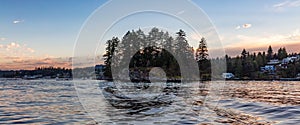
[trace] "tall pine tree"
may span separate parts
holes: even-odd
[[[113,37],[112,39],[107,41],[106,53],[103,55],[104,59],[105,67],[104,71],[104,75],[109,78],[112,78],[111,66],[112,62],[112,58],[115,52],[120,41],[119,40],[117,37]]]

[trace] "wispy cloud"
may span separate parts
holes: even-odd
[[[299,50],[300,46],[299,42],[300,40],[300,30],[298,29],[297,29],[293,31],[293,32],[285,34],[264,34],[257,36],[253,36],[241,35],[231,36],[235,39],[231,39],[234,43],[228,43],[225,47],[228,53],[232,55],[237,54],[239,54],[242,49],[245,48],[251,51],[267,51],[264,49],[270,45],[274,46],[275,48],[277,47],[281,47],[285,46],[291,52],[300,52]],[[225,40],[228,41],[230,40],[228,39],[229,40]]]
[[[278,3],[273,5],[274,8],[281,8],[286,6],[289,5],[290,1],[283,1],[285,2]]]
[[[18,57],[31,56],[35,51],[35,50],[29,47],[28,47],[24,44],[20,44],[16,42],[9,42],[11,43],[4,44],[0,44],[0,55],[1,57],[6,56],[14,56]]]
[[[24,20],[15,20],[14,19],[13,24],[18,24],[24,22]]]
[[[7,61],[0,63],[1,70],[13,70],[26,69],[28,70],[36,68],[34,67],[39,67],[43,66],[46,67],[50,66],[59,67],[71,68],[72,66],[71,60],[68,58],[36,58],[22,57],[6,56],[8,57],[4,57]]]
[[[252,25],[252,24],[247,23],[245,24],[244,24],[240,26],[241,25],[236,26],[236,28],[234,29],[238,30],[244,28],[242,29],[247,29],[253,26]]]
[[[6,39],[7,38],[1,37],[0,36],[0,41],[5,41]]]
[[[289,0],[287,1],[286,1],[279,3],[274,4],[273,7],[274,8],[278,11],[282,11],[284,8],[299,7],[300,7],[300,0],[291,0],[293,1]]]

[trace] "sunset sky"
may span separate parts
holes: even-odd
[[[70,67],[73,54],[73,48],[78,34],[83,24],[96,9],[108,1],[104,0],[0,0],[0,70],[15,69],[32,69],[37,66],[51,66]],[[289,52],[299,52],[300,44],[300,0],[228,0],[224,1],[218,0],[193,0],[193,2],[203,10],[211,20],[214,25],[226,50],[226,53],[233,56],[240,54],[243,48],[251,52],[262,51],[266,51],[270,44],[276,51],[278,47],[286,47]],[[196,40],[192,35],[188,36],[189,41]],[[170,3],[170,6],[177,3]],[[116,7],[116,12],[119,10]],[[106,17],[103,17],[104,22]]]

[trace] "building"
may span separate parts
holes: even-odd
[[[235,77],[232,73],[222,73],[222,77],[226,79],[231,79]]]
[[[275,65],[280,64],[280,61],[277,59],[272,59],[274,60],[270,60],[270,61],[266,63],[269,65]]]
[[[271,74],[275,74],[276,70],[276,65],[266,65],[263,67],[261,67],[261,71],[265,73]]]

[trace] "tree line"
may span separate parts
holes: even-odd
[[[72,76],[72,70],[67,68],[60,67],[56,67],[50,66],[48,67],[37,67],[33,70],[18,70],[12,71],[14,70],[8,71],[0,71],[0,77],[9,78],[24,78],[26,76],[37,76],[42,77],[57,78],[55,77],[64,78],[71,78]]]
[[[147,80],[151,67],[160,67],[165,71],[168,78],[172,78],[176,79],[181,77],[180,68],[178,61],[183,61],[187,66],[189,61],[197,61],[201,80],[210,80],[211,78],[212,62],[217,63],[226,62],[226,71],[233,74],[240,79],[274,79],[274,77],[281,78],[296,77],[300,69],[300,63],[296,61],[297,62],[290,63],[284,68],[276,65],[276,73],[272,75],[261,71],[261,67],[265,66],[270,60],[275,59],[281,60],[287,57],[299,55],[296,53],[288,54],[285,47],[279,48],[275,53],[270,45],[266,52],[251,53],[243,49],[240,55],[233,57],[228,56],[216,58],[210,58],[208,53],[207,42],[205,38],[201,38],[198,48],[195,49],[189,45],[188,41],[186,38],[186,34],[183,30],[179,30],[174,38],[167,32],[165,32],[154,27],[147,35],[140,29],[136,31],[128,31],[120,40],[118,37],[114,37],[106,42],[106,51],[104,55],[104,62],[106,67],[104,73],[107,78],[112,78],[112,69],[115,69],[117,73],[122,73],[122,67],[129,67],[129,73],[130,79]],[[142,47],[146,46],[146,48]]]
[[[267,50],[267,52],[262,52],[254,53],[256,52],[251,53],[247,51],[244,48],[241,52],[241,54],[235,57],[231,57],[227,55],[225,57],[227,65],[227,72],[233,73],[237,78],[246,79],[271,79],[288,78],[292,78],[296,77],[299,72],[300,74],[300,67],[299,69],[300,64],[298,60],[293,62],[287,63],[285,67],[278,65],[274,66],[276,70],[273,74],[271,74],[267,72],[263,72],[261,71],[261,67],[263,67],[269,64],[267,63],[271,60],[278,60],[279,62],[285,58],[290,57],[295,57],[299,55],[300,54],[294,53],[288,54],[286,48],[284,47],[280,47],[275,53],[270,45]]]

